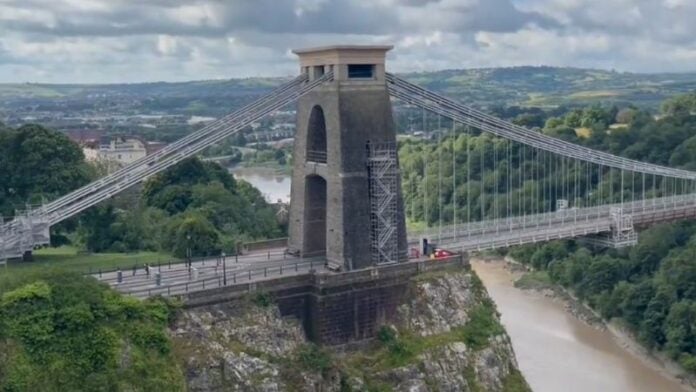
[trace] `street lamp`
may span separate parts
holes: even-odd
[[[189,234],[188,233],[186,237],[187,239],[187,255],[189,270],[190,270],[192,266],[191,253],[191,249],[190,245],[191,235]]]
[[[227,286],[227,264],[225,264],[225,252],[222,252],[222,284],[223,286]]]

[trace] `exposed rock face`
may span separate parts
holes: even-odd
[[[477,308],[479,313],[482,305],[491,303],[474,273],[461,270],[421,277],[412,282],[410,291],[399,308],[399,315],[390,327],[396,337],[375,339],[360,350],[352,348],[315,348],[307,342],[298,319],[282,318],[275,306],[261,307],[248,303],[200,308],[183,312],[172,331],[176,349],[184,364],[190,391],[363,391],[374,390],[421,391],[506,391],[511,377],[526,387],[519,373],[509,338],[498,324],[494,334],[489,336],[483,331],[483,339],[466,341]],[[497,323],[497,314],[491,314],[490,319]]]
[[[183,357],[190,391],[238,390],[243,391],[277,391],[286,390],[280,376],[283,367],[273,359],[290,358],[306,340],[298,320],[281,318],[278,310],[275,306],[262,307],[247,303],[234,303],[193,310],[182,313],[172,331],[175,343]]]
[[[468,313],[481,299],[472,288],[472,275],[460,273],[454,274],[440,274],[434,279],[424,280],[414,285],[414,295],[411,295],[399,309],[400,317],[399,323],[404,327],[417,333],[422,336],[427,336],[449,332],[454,327],[464,325],[469,319]]]
[[[442,392],[469,391],[474,390],[469,377],[473,377],[476,384],[480,386],[486,391],[503,391],[503,380],[510,375],[517,365],[511,356],[511,347],[506,338],[492,340],[491,347],[478,351],[470,350],[463,342],[454,342],[442,347],[437,347],[419,355],[414,363],[407,366],[399,367],[376,375],[378,379],[392,386],[399,391],[438,391]]]

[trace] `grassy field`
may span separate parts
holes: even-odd
[[[8,270],[27,270],[51,267],[86,273],[90,271],[96,272],[100,269],[105,270],[111,270],[119,267],[123,269],[132,268],[134,264],[141,265],[145,263],[151,264],[164,263],[175,258],[165,253],[149,252],[125,253],[103,253],[93,254],[80,252],[77,248],[65,246],[64,247],[39,249],[34,252],[34,262],[28,262],[15,261],[8,264]],[[2,270],[0,267],[0,275]]]

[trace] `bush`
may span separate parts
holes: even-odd
[[[470,318],[466,325],[459,330],[460,339],[474,350],[478,350],[487,346],[490,337],[504,333],[504,329],[497,320],[495,306],[489,299],[475,308],[470,314]]]
[[[109,389],[118,390],[147,390],[144,386],[149,385],[158,390],[183,390],[184,380],[171,354],[170,342],[165,329],[172,316],[173,305],[157,299],[144,301],[122,296],[106,286],[78,274],[50,270],[27,274],[18,273],[11,279],[5,276],[0,283],[0,361],[0,390],[68,390],[72,391]],[[124,361],[125,352],[129,361]]]
[[[681,355],[679,359],[679,363],[688,371],[692,373],[696,373],[696,356],[689,354],[685,353]]]
[[[252,301],[254,304],[260,307],[265,308],[270,307],[273,303],[273,299],[271,294],[267,292],[258,292],[253,296]]]
[[[379,341],[386,345],[390,344],[397,340],[397,332],[394,327],[390,326],[382,326],[379,330],[377,336]]]
[[[382,326],[378,332],[377,336],[378,340],[387,350],[388,355],[387,360],[390,365],[399,366],[409,362],[419,350],[418,347],[422,342],[419,337],[407,336],[399,336],[397,330],[392,326]]]
[[[328,352],[313,344],[307,344],[299,349],[297,356],[298,356],[298,361],[304,369],[312,371],[318,371],[324,374],[333,367],[333,361]]]

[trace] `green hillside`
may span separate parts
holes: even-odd
[[[524,67],[453,70],[402,74],[406,78],[423,86],[469,103],[475,103],[480,106],[509,105],[552,107],[562,105],[584,105],[597,102],[625,104],[631,103],[644,107],[655,107],[667,97],[696,89],[696,73],[669,74],[665,73],[653,74],[631,73],[589,69],[523,66]],[[89,85],[21,84],[0,84],[0,102],[31,99],[47,100],[78,99],[88,97],[161,97],[187,99],[248,96],[262,93],[288,79],[286,78],[244,78],[238,79],[197,81],[170,83],[164,82],[127,84]]]
[[[696,89],[696,73],[664,74],[648,74],[626,73],[602,70],[527,66],[527,67],[476,69],[464,70],[449,70],[432,72],[405,74],[406,78],[418,84],[464,101],[482,106],[499,105],[543,106],[582,105],[599,102],[626,104],[631,103],[638,106],[649,107],[657,107],[661,101],[668,97]]]

